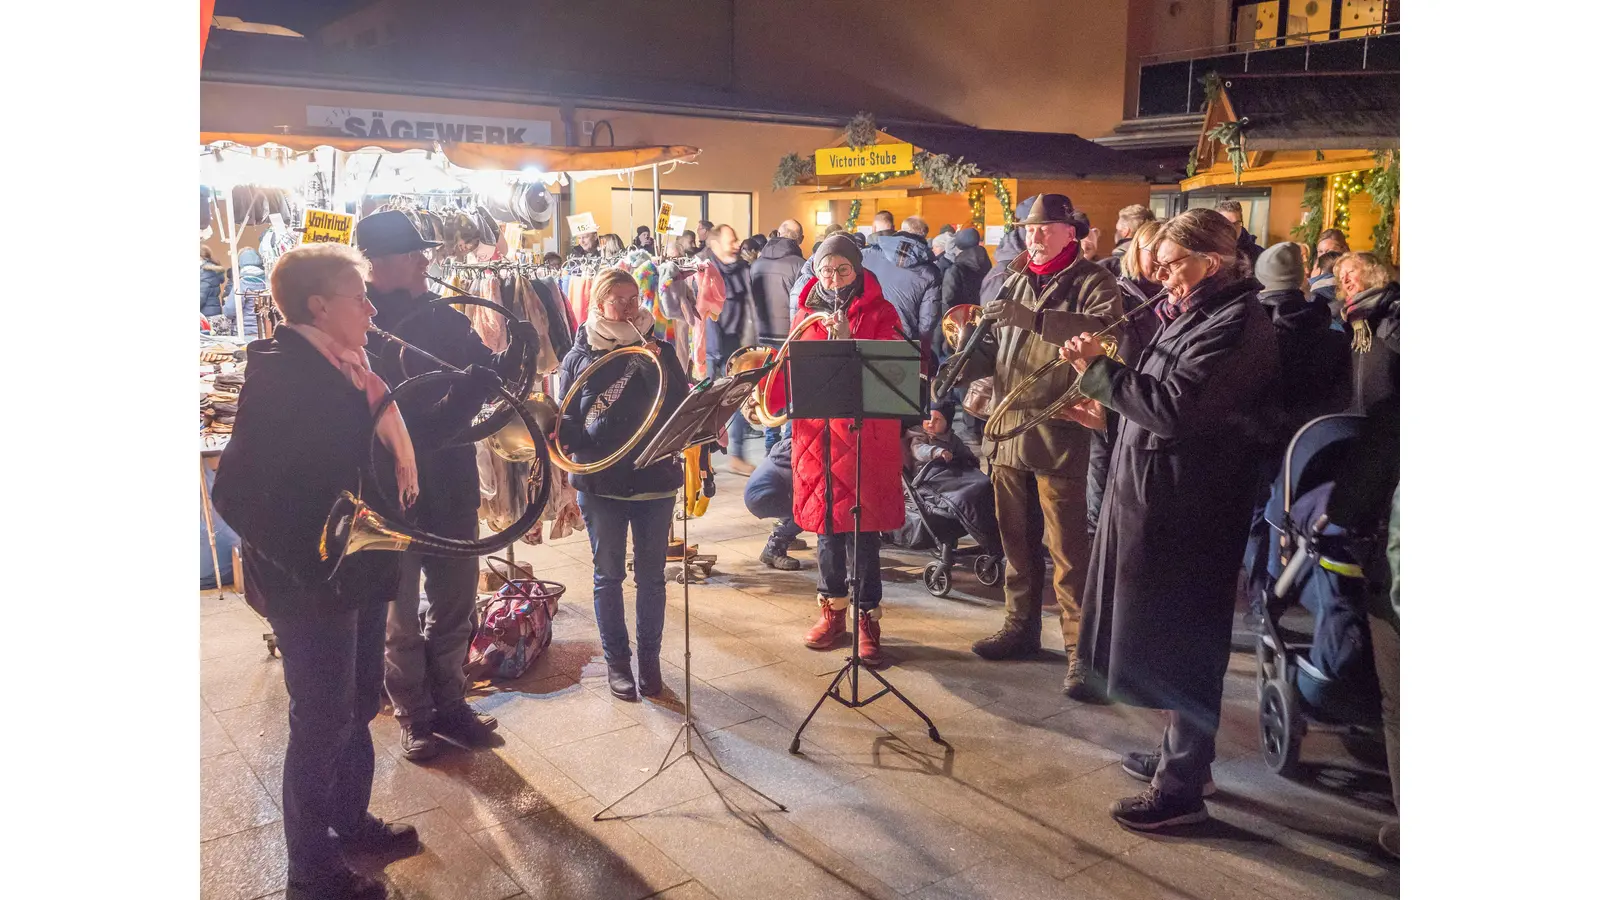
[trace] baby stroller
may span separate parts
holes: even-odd
[[[923,582],[927,590],[935,597],[947,597],[952,587],[951,574],[959,557],[975,556],[973,568],[981,584],[992,587],[1000,582],[1004,572],[1004,560],[999,539],[992,484],[980,469],[964,469],[935,460],[924,464],[913,474],[902,470],[902,482],[906,505],[906,523],[890,542],[911,550],[932,550],[937,558],[923,569]],[[960,539],[970,535],[977,547],[959,548]]]
[[[1272,772],[1290,777],[1298,765],[1301,741],[1312,725],[1359,742],[1381,739],[1380,701],[1366,616],[1367,579],[1360,563],[1369,558],[1372,536],[1351,533],[1329,522],[1325,511],[1337,465],[1350,448],[1363,417],[1339,413],[1315,418],[1296,433],[1286,450],[1281,477],[1275,482],[1265,515],[1279,550],[1269,561],[1263,632],[1257,639],[1259,727],[1264,757]],[[1285,615],[1296,602],[1310,612],[1314,624],[1310,635],[1286,627]]]

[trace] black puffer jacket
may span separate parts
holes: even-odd
[[[1346,335],[1330,327],[1331,317],[1325,304],[1308,300],[1299,289],[1259,293],[1259,300],[1271,316],[1277,339],[1282,377],[1284,421],[1280,430],[1280,441],[1286,443],[1296,429],[1317,416],[1339,412],[1347,407],[1351,395],[1349,342]]]
[[[790,296],[807,261],[798,243],[788,238],[778,237],[770,240],[750,267],[754,308],[760,337],[781,340],[786,337],[790,328]]]
[[[618,397],[590,423],[589,412],[604,391],[626,372],[626,359],[609,362],[582,386],[582,393],[571,405],[559,426],[562,445],[577,462],[591,462],[609,454],[626,442],[647,415],[657,387],[651,366],[634,374]],[[660,357],[666,378],[665,399],[655,422],[626,458],[598,473],[571,476],[572,486],[577,490],[602,496],[623,498],[673,492],[684,485],[683,467],[676,457],[642,469],[637,467],[638,456],[687,396],[689,385],[672,343],[662,340]],[[587,327],[579,327],[574,346],[561,362],[560,382],[566,392],[584,371],[606,354],[590,346]]]
[[[940,315],[959,304],[978,304],[984,278],[993,267],[985,247],[977,246],[960,250],[952,265],[944,274]],[[944,346],[942,334],[937,340],[936,347],[941,358],[953,351]],[[953,248],[950,253],[956,252]]]

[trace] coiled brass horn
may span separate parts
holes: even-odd
[[[466,559],[499,551],[527,533],[540,520],[552,489],[548,448],[543,431],[528,404],[511,395],[503,385],[495,389],[519,421],[527,436],[528,448],[520,454],[531,464],[526,485],[530,497],[522,515],[507,529],[487,537],[469,540],[437,536],[405,523],[402,516],[392,511],[392,503],[376,477],[363,478],[364,483],[371,484],[381,507],[345,491],[336,499],[322,531],[319,547],[322,560],[335,562],[329,578],[350,554],[372,550],[417,550],[427,555]],[[373,413],[374,424],[402,392],[445,381],[458,381],[470,377],[462,370],[451,367],[410,378],[388,391]],[[375,433],[370,443],[368,474],[377,473],[377,442]],[[400,340],[381,332],[388,340]]]
[[[726,374],[730,376],[771,365],[777,354],[777,349],[765,346],[757,345],[742,348],[729,357],[726,366]],[[758,392],[752,391],[741,408],[741,413],[752,426],[767,428],[781,427],[788,420],[783,415],[771,420],[765,415],[758,401]]]
[[[1086,399],[1080,387],[1080,378],[1075,376],[1073,382],[1060,396],[1022,424],[1011,428],[1000,428],[1001,417],[1033,386],[1048,377],[1060,366],[1071,364],[1065,359],[1058,356],[1038,368],[1010,390],[992,409],[984,428],[984,438],[996,443],[1016,437],[1055,417],[1060,411]],[[1167,292],[1162,290],[1094,335],[1099,340],[1104,354],[1121,362],[1117,355],[1118,341],[1111,334],[1133,318],[1165,298]]]
[[[667,388],[665,370],[659,356],[659,349],[648,345],[648,340],[643,332],[639,332],[642,344],[619,347],[605,354],[585,369],[573,383],[565,389],[566,394],[555,414],[556,427],[552,431],[549,443],[551,460],[558,467],[572,474],[590,474],[604,470],[618,463],[645,438],[661,413]],[[629,371],[638,366],[640,359],[648,360],[656,372],[656,390],[648,414],[635,430],[631,437],[615,450],[601,459],[586,463],[576,461],[560,442],[560,422],[564,421],[572,403],[582,394],[582,388],[593,375],[609,363],[620,359],[628,359]]]
[[[935,403],[959,383],[972,355],[983,341],[988,340],[993,327],[993,320],[982,317],[981,308],[974,304],[957,304],[949,309],[941,319],[940,327],[946,342],[955,351],[938,372],[931,387],[931,396]]]
[[[743,411],[752,425],[768,428],[782,428],[788,421],[788,416],[771,408],[768,394],[772,376],[787,358],[791,343],[811,325],[825,322],[832,313],[817,311],[808,314],[793,325],[785,340],[776,351],[769,347],[758,345],[739,349],[728,358],[727,374],[731,375],[765,366],[770,370],[757,384]]]

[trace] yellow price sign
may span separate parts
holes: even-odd
[[[915,149],[908,143],[870,145],[857,150],[844,147],[822,149],[816,152],[816,171],[818,175],[839,174],[858,174],[903,171],[912,171],[912,156]]]
[[[671,202],[663,200],[658,213],[656,232],[660,234],[668,232],[672,217],[673,205]]]
[[[305,215],[302,243],[333,242],[350,244],[355,216],[316,209],[307,209]]]

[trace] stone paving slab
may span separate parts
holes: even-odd
[[[884,676],[933,718],[946,744],[929,741],[925,725],[891,695],[858,710],[827,700],[804,733],[799,756],[787,753],[790,739],[844,660],[847,650],[812,651],[799,639],[815,618],[815,549],[794,552],[804,569],[778,573],[756,561],[771,525],[748,516],[736,503],[745,479],[724,475],[710,515],[691,524],[691,539],[720,557],[710,582],[691,586],[689,621],[697,721],[725,769],[791,807],[787,814],[686,759],[616,810],[621,820],[594,823],[589,817],[651,776],[682,724],[682,587],[670,583],[663,655],[666,694],[631,704],[609,696],[594,618],[587,534],[516,550],[541,576],[567,584],[550,649],[522,679],[476,685],[473,702],[501,719],[499,746],[476,751],[455,747],[421,767],[399,757],[399,728],[386,710],[372,725],[377,754],[372,812],[418,825],[426,850],[384,869],[392,897],[461,900],[578,897],[690,900],[784,897],[1049,898],[1362,898],[1398,896],[1400,868],[1374,845],[1377,828],[1394,817],[1381,761],[1357,759],[1336,737],[1312,734],[1306,740],[1300,781],[1268,773],[1257,745],[1253,658],[1235,653],[1228,673],[1210,822],[1171,835],[1149,836],[1119,828],[1106,813],[1111,802],[1143,788],[1120,770],[1120,754],[1158,744],[1164,717],[1157,711],[1079,704],[1059,694],[1065,663],[1054,607],[1047,608],[1042,652],[1029,660],[991,664],[970,654],[970,641],[994,632],[1004,615],[1000,594],[959,569],[951,597],[932,598],[919,582],[926,555],[891,548],[885,555]],[[262,624],[235,593],[201,592],[200,667],[201,895],[208,900],[275,900],[284,889],[281,770],[287,738],[287,700],[279,662],[265,653]],[[631,630],[636,594],[629,581],[623,593]],[[862,695],[877,692],[877,682],[862,674]]]

